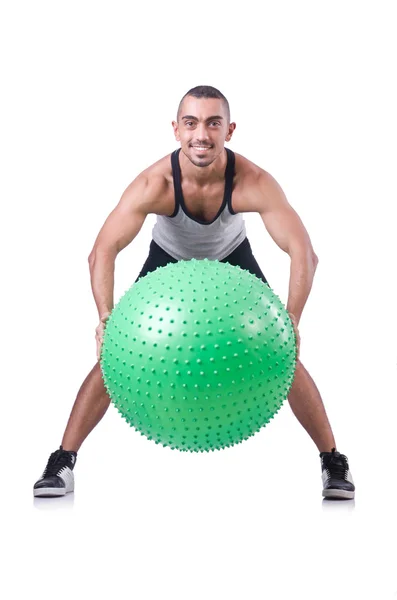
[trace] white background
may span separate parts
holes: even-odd
[[[0,15],[1,73],[1,163],[2,401],[0,430],[2,453],[2,508],[1,544],[7,553],[0,585],[3,598],[91,598],[199,600],[272,599],[389,599],[397,597],[396,552],[396,288],[395,284],[396,122],[396,23],[393,2],[241,2],[171,2],[160,3],[108,2],[3,2]],[[129,183],[142,170],[177,147],[171,126],[180,99],[189,88],[202,84],[217,86],[228,98],[237,128],[228,146],[272,173],[307,227],[320,262],[301,322],[301,359],[320,388],[340,451],[347,454],[357,489],[355,502],[322,502],[319,456],[316,448],[286,404],[272,423],[253,438],[229,450],[203,455],[182,454],[156,445],[129,428],[113,406],[82,447],[76,464],[76,493],[60,500],[33,500],[32,489],[51,452],[58,447],[78,388],[95,362],[94,330],[98,319],[90,287],[87,258],[101,225]],[[248,234],[258,261],[274,290],[287,302],[289,259],[268,236],[258,215],[246,215]],[[148,218],[139,236],[117,259],[115,300],[132,284],[146,258],[154,218]]]

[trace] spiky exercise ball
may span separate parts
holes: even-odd
[[[273,418],[287,396],[293,380],[296,358],[295,336],[290,317],[281,302],[268,285],[246,270],[219,261],[191,259],[161,267],[135,282],[120,300],[107,321],[102,350],[101,363],[104,383],[111,400],[128,423],[156,443],[183,451],[208,451],[231,446],[249,438]]]

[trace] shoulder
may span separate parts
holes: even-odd
[[[171,163],[171,154],[168,154],[157,161],[142,171],[129,185],[124,192],[123,196],[134,198],[139,202],[142,209],[146,214],[170,214],[173,210],[172,204],[173,200],[173,185]]]
[[[280,185],[270,173],[252,161],[235,152],[236,162],[235,174],[236,173],[234,196],[234,207],[237,212],[263,212],[272,203],[286,199]]]
[[[275,180],[269,172],[252,161],[241,155],[235,152],[236,162],[235,160],[236,168],[236,175],[239,177],[240,181],[246,185],[271,185],[275,183]]]

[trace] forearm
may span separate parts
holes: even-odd
[[[100,318],[105,314],[111,312],[113,308],[114,288],[115,257],[110,254],[102,253],[98,251],[89,260],[91,284],[92,290]]]
[[[318,258],[310,252],[305,253],[300,253],[291,255],[289,290],[287,306],[287,311],[295,316],[298,324],[305,305],[312,287],[314,276],[317,266]]]

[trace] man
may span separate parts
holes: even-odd
[[[157,214],[157,221],[153,229],[149,255],[137,279],[159,267],[178,260],[210,258],[240,266],[267,282],[253,254],[246,234],[242,212],[258,212],[268,232],[279,247],[290,255],[291,263],[287,309],[294,325],[299,353],[299,322],[311,288],[318,260],[313,250],[309,236],[299,217],[288,202],[281,188],[271,175],[244,157],[223,146],[231,140],[236,124],[230,121],[229,103],[220,91],[210,86],[199,86],[188,91],[180,102],[176,120],[172,123],[175,136],[181,147],[144,170],[126,189],[116,207],[108,217],[99,233],[89,258],[92,289],[100,319],[96,332],[97,356],[99,362],[105,324],[113,307],[115,258],[138,234],[148,214]],[[110,399],[104,386],[98,361],[79,390],[59,449],[51,454],[42,477],[34,485],[34,496],[59,496],[74,490],[74,467],[78,451],[82,443],[106,412]],[[323,496],[331,498],[354,498],[355,489],[346,456],[336,451],[336,445],[318,389],[298,358],[295,375],[288,399],[293,412],[315,443],[320,453],[323,481]]]

